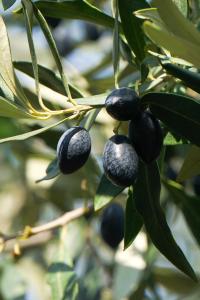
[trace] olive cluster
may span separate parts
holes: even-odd
[[[139,160],[140,157],[145,163],[150,163],[158,157],[161,149],[163,140],[162,131],[159,122],[149,111],[140,109],[140,99],[134,90],[127,88],[121,88],[115,90],[106,98],[105,105],[107,111],[114,119],[121,121],[125,121],[129,120],[129,137],[117,134],[111,137],[106,144],[103,155],[103,165],[105,173],[108,179],[116,185],[127,187],[134,183],[137,176]],[[57,147],[57,155],[60,171],[64,174],[69,174],[74,172],[82,167],[88,159],[91,149],[91,140],[88,131],[82,127],[77,126],[69,129],[64,133],[59,140]]]
[[[108,179],[113,183],[120,186],[125,187],[129,186],[134,183],[137,176],[139,160],[140,157],[144,162],[148,164],[155,160],[159,156],[163,141],[162,129],[161,128],[159,122],[150,111],[141,109],[139,96],[137,95],[135,91],[129,88],[118,88],[109,94],[105,102],[105,106],[108,113],[115,119],[119,121],[129,121],[129,132],[128,137],[124,135],[119,135],[117,134],[111,137],[105,146],[103,157],[103,164],[105,173]]]

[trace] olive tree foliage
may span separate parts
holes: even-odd
[[[136,0],[88,1],[84,0],[40,1],[22,0],[11,16],[0,16],[0,135],[2,167],[1,184],[2,213],[1,232],[1,259],[0,299],[24,299],[28,296],[39,299],[83,299],[87,300],[102,299],[168,299],[199,299],[200,292],[198,284],[199,265],[195,262],[199,260],[200,228],[200,202],[197,179],[200,172],[200,104],[199,100],[200,38],[199,26],[200,14],[200,0],[156,0],[152,1]],[[120,87],[129,87],[139,95],[140,107],[148,110],[159,120],[163,134],[163,143],[159,158],[147,164],[140,159],[137,177],[133,185],[126,188],[115,185],[105,176],[102,166],[103,147],[113,132],[128,135],[128,122],[117,122],[110,118],[105,110],[105,101],[110,92]],[[92,152],[87,162],[79,171],[67,175],[61,174],[56,151],[58,141],[63,132],[73,126],[82,126],[91,133]],[[113,251],[103,242],[98,228],[101,221],[101,213],[112,201],[120,203],[125,209],[123,245]],[[102,52],[99,61],[84,71],[75,71],[67,62],[70,54],[80,50],[89,51],[89,46],[94,51]],[[13,60],[17,39],[9,40],[9,25],[17,24],[25,29],[30,59]],[[84,25],[96,30],[97,37],[86,37],[81,41],[70,44],[69,20],[81,20]],[[46,45],[45,55],[40,57],[34,33],[35,28],[43,35]],[[61,48],[57,40],[58,28],[51,27],[53,20],[59,22],[58,27],[69,33]],[[4,10],[10,9],[16,0],[1,0]],[[50,57],[51,63],[42,64],[43,56]],[[139,268],[134,263],[139,257],[142,263]],[[138,240],[147,246],[137,248]],[[32,85],[28,85],[24,78],[31,78]],[[126,262],[117,258],[127,254]],[[34,183],[29,174],[34,169]],[[194,176],[196,180],[195,191],[192,186]],[[6,215],[6,211],[11,209],[12,213]],[[177,231],[178,219],[181,223]]]

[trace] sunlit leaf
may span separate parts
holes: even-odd
[[[199,57],[198,53],[200,52],[200,45],[198,45],[189,41],[188,39],[184,39],[178,36],[176,36],[172,34],[168,31],[153,23],[148,21],[145,21],[143,25],[144,30],[148,37],[154,42],[158,45],[170,51],[171,55],[174,56],[179,57],[193,64],[197,67],[200,68],[200,64]]]
[[[165,24],[169,32],[173,33],[174,35],[175,36],[200,46],[200,34],[192,23],[187,19],[186,19],[180,11],[172,0],[154,0],[153,2],[156,7],[161,18]]]
[[[0,143],[3,143],[11,141],[20,140],[24,140],[37,135],[42,133],[66,121],[67,121],[68,118],[65,118],[60,121],[55,123],[55,122],[52,124],[39,129],[35,130],[25,133],[10,137],[6,138],[0,139]]]
[[[10,101],[0,96],[0,116],[6,117],[19,118],[35,118],[32,115],[27,112],[22,108],[18,106]]]

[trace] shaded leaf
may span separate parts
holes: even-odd
[[[182,96],[177,94],[163,93],[148,93],[141,98],[142,102],[150,105],[151,110],[155,116],[161,120],[169,129],[183,137],[187,139],[191,142],[197,145],[200,145],[200,137],[199,133],[200,127],[200,102],[188,97]]]
[[[130,189],[129,192],[126,205],[126,209],[125,226],[124,246],[124,249],[128,248],[132,243],[141,229],[143,224],[143,220],[142,220],[141,216],[136,209],[135,202],[135,200],[133,196],[133,193]]]
[[[191,71],[178,66],[174,64],[168,63],[162,63],[163,68],[170,74],[177,78],[178,78],[183,81],[185,85],[189,87],[198,93],[200,93],[200,89],[199,85],[200,81],[200,74],[196,72]]]
[[[170,194],[171,200],[181,209],[184,216],[188,225],[188,226],[193,234],[198,244],[200,245],[200,198],[195,196],[190,196],[185,193],[182,187],[178,184],[172,181],[168,181],[168,182],[164,181],[165,185],[165,186]]]
[[[199,174],[200,174],[200,148],[192,145],[188,152],[177,178],[177,181],[181,182]]]
[[[52,71],[45,67],[41,65],[38,65],[38,68],[40,83],[61,94],[66,95],[66,93],[62,82],[60,78]],[[19,70],[28,75],[32,77],[34,77],[32,65],[30,62],[22,61],[16,61],[18,62],[14,62],[14,67]],[[71,84],[70,85],[70,90],[73,97],[77,98],[82,97],[82,95],[80,91],[75,87]]]
[[[117,0],[113,2],[116,6],[114,9],[115,17],[114,29],[113,36],[113,65],[115,81],[115,86],[117,86],[118,82],[119,70],[120,52],[120,47],[119,41],[120,43],[119,30],[119,23],[118,19],[119,17],[118,4],[118,0]]]
[[[176,243],[169,228],[159,202],[160,198],[160,191],[161,187],[159,170],[156,162],[155,162],[148,165],[140,164],[138,179],[134,187],[134,195],[136,203],[136,207],[138,211],[141,215],[145,224],[146,230],[150,237],[153,243],[163,255],[175,265],[179,269],[191,278],[196,281],[197,279],[195,274],[192,268],[188,262],[182,251]]]
[[[100,209],[110,202],[112,200],[123,191],[124,188],[113,185],[106,177],[107,176],[103,175],[100,181],[94,200],[94,207],[95,211]]]
[[[173,270],[170,268],[155,267],[153,270],[153,275],[156,281],[157,282],[172,292],[178,294],[176,293],[183,295],[185,298],[185,294],[189,293],[196,287],[196,283],[195,283],[187,278],[188,277],[183,276],[180,272],[175,272],[177,271]]]
[[[88,21],[96,24],[112,28],[113,26],[114,28],[114,19],[101,11],[94,6],[83,0],[82,1],[76,0],[74,1],[64,1],[60,2],[50,1],[38,1],[35,3],[38,8],[45,16],[62,18],[77,19]]]
[[[145,56],[144,48],[145,46],[144,35],[140,26],[140,22],[133,14],[133,10],[134,12],[137,8],[135,6],[135,1],[129,0],[118,0],[119,10],[122,26],[124,33],[129,45],[134,53],[138,62],[141,63]]]
[[[71,95],[68,82],[68,78],[64,71],[59,53],[54,39],[50,29],[46,20],[43,15],[37,7],[32,2],[33,7],[33,11],[36,18],[39,23],[45,37],[50,48],[52,54],[54,58],[56,65],[61,77],[62,81],[66,94],[71,102],[72,102]]]

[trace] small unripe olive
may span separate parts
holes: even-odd
[[[74,172],[79,169],[84,165],[88,158],[91,150],[91,141],[90,136],[87,130],[82,127],[76,126],[78,127],[73,127],[67,130],[61,137],[58,142],[57,149],[57,154],[60,171],[64,174],[69,174]]]
[[[116,89],[111,92],[107,97],[105,103],[106,110],[110,116],[111,115],[114,119],[121,121],[125,121],[130,120],[136,116],[140,111],[139,104],[139,97],[136,92],[132,89],[123,87],[123,88]]]
[[[121,205],[117,204],[118,203],[114,203],[109,205],[104,209],[101,220],[101,228],[100,226],[101,231],[101,235],[103,239],[111,248],[116,249],[122,240],[124,236],[124,211]]]
[[[133,184],[136,178],[138,169],[138,160],[139,162],[138,156],[136,152],[131,144],[130,140],[125,136],[121,135],[113,135],[108,141],[105,146],[103,156],[103,165],[105,174],[110,181],[116,185],[124,187],[131,186],[129,185]]]
[[[163,136],[161,127],[158,120],[154,117],[152,113],[148,111],[143,111],[137,117],[129,123],[129,137],[139,157],[146,163],[150,163],[156,159],[159,155],[162,147],[163,141]]]

